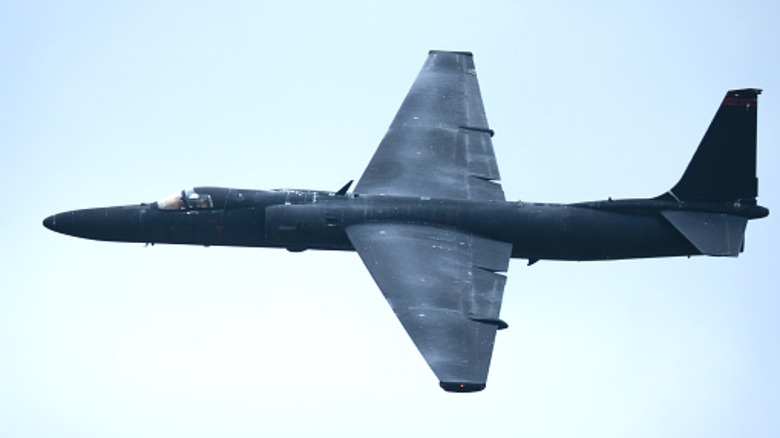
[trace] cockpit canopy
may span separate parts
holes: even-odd
[[[197,189],[187,189],[169,196],[157,202],[158,209],[167,210],[189,210],[210,209],[214,208],[214,203],[211,195],[207,193],[202,193],[195,190]]]

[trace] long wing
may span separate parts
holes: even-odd
[[[431,51],[424,65],[355,189],[355,193],[422,197],[504,201],[503,189],[495,181],[500,178],[491,140],[493,133],[488,126],[471,53]]]
[[[348,236],[401,323],[439,380],[441,387],[448,391],[469,392],[484,389],[497,329],[506,327],[499,315],[506,277],[495,272],[507,270],[512,245],[479,237],[465,232],[422,225],[373,223],[350,226],[346,229]]]

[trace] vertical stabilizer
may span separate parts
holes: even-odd
[[[762,90],[756,89],[729,90],[680,181],[663,197],[672,197],[678,201],[710,201],[714,202],[737,201],[746,204],[754,204],[758,193],[758,183],[756,172],[757,99]]]

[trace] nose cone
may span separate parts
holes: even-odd
[[[77,237],[98,240],[136,242],[143,241],[142,230],[143,232],[142,219],[145,210],[138,206],[128,206],[126,207],[114,207],[79,210],[55,214],[44,219],[43,224],[46,228],[56,232]]]
[[[64,234],[73,235],[72,224],[72,212],[68,212],[66,213],[61,213],[50,216],[44,219],[43,224],[47,229],[60,233]]]
[[[57,215],[53,215],[48,217],[43,220],[43,225],[48,229],[53,231],[57,231],[56,227],[57,221]]]

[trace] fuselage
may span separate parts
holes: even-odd
[[[764,208],[753,205],[684,203],[656,199],[601,201],[570,204],[515,202],[486,202],[352,194],[343,195],[332,192],[297,190],[263,191],[204,187],[182,193],[173,199],[154,203],[71,211],[49,217],[43,222],[49,229],[78,237],[109,241],[220,246],[270,247],[299,251],[310,249],[325,250],[354,250],[345,232],[347,226],[363,223],[406,223],[453,228],[512,244],[512,257],[532,260],[602,260],[651,257],[696,255],[701,253],[661,215],[660,211],[679,210],[704,211],[755,218],[769,214]]]

